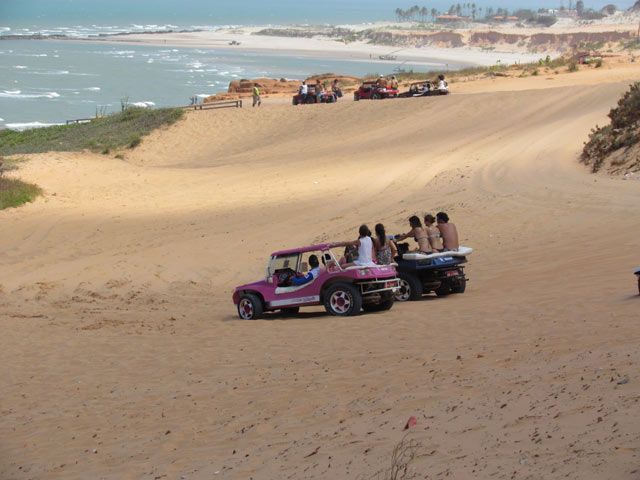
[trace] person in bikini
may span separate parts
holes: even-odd
[[[414,251],[427,254],[434,253],[429,241],[428,233],[422,226],[420,219],[415,215],[409,218],[409,222],[411,229],[408,233],[395,236],[396,241],[407,239],[405,238],[413,237],[418,244],[418,248]]]
[[[440,231],[435,224],[437,219],[431,214],[426,214],[424,217],[425,228],[427,232],[430,244],[433,250],[439,252],[443,251],[444,248],[443,245]]]
[[[457,251],[459,247],[459,239],[457,229],[455,224],[449,222],[449,216],[444,212],[438,212],[436,216],[437,222],[437,227],[439,230],[443,240],[443,246],[445,251]]]

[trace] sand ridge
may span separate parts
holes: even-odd
[[[179,124],[154,133],[123,161],[99,155],[53,153],[34,157],[19,173],[44,187],[46,197],[21,209],[0,211],[0,317],[4,334],[1,352],[3,387],[0,456],[1,478],[352,478],[367,477],[385,465],[409,415],[419,420],[411,435],[423,444],[417,466],[423,478],[633,478],[637,476],[639,428],[637,367],[638,303],[630,270],[637,262],[638,183],[589,174],[576,160],[582,142],[626,88],[626,82],[604,83],[583,81],[572,86],[460,94],[447,97],[313,106],[299,109],[277,104],[265,108],[191,113]],[[259,278],[271,250],[322,240],[353,238],[360,223],[383,221],[390,232],[404,231],[409,214],[446,209],[460,228],[463,241],[476,249],[468,268],[470,284],[465,295],[396,305],[390,312],[337,320],[316,309],[292,319],[275,316],[256,322],[238,322],[229,295],[236,284]]]

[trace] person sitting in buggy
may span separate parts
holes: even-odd
[[[318,257],[315,255],[311,255],[309,258],[309,265],[311,268],[305,275],[299,274],[291,278],[290,283],[291,286],[299,286],[303,285],[312,281],[318,277],[320,273],[320,269]]]

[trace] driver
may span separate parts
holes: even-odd
[[[320,273],[320,269],[318,257],[315,255],[311,255],[309,258],[309,264],[311,268],[307,274],[303,276],[296,276],[291,279],[291,286],[298,286],[303,285],[310,282],[318,277]]]

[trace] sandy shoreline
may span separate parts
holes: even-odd
[[[492,65],[498,62],[511,64],[535,61],[541,58],[540,54],[506,51],[484,51],[480,49],[463,47],[457,48],[440,48],[434,47],[408,48],[394,47],[357,42],[346,44],[324,38],[297,38],[251,35],[252,30],[244,29],[245,33],[234,33],[230,31],[142,34],[122,35],[99,41],[114,44],[130,44],[190,48],[213,49],[242,52],[260,52],[279,55],[340,59],[381,63],[390,66],[395,66],[405,61],[432,66],[434,61],[445,63],[449,62],[465,66],[480,65]],[[398,57],[396,61],[382,61],[377,58],[381,55],[392,53]],[[228,45],[235,41],[241,45]]]

